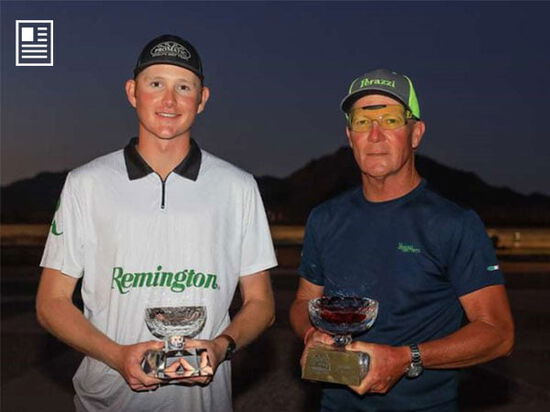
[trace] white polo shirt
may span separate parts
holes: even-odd
[[[137,139],[133,139],[126,148],[99,158],[69,173],[54,218],[40,266],[56,269],[70,276],[82,279],[82,294],[85,316],[95,327],[119,344],[129,344],[156,339],[147,328],[144,319],[145,307],[163,306],[206,305],[207,321],[198,339],[211,339],[221,333],[230,321],[228,310],[240,277],[271,268],[277,265],[263,204],[255,181],[251,175],[201,149],[192,141],[189,154],[164,181],[147,164],[135,149]],[[164,386],[153,392],[134,393],[119,374],[103,363],[85,356],[73,379],[76,392],[75,403],[78,410],[99,411],[231,411],[231,377],[229,361],[221,364],[211,384],[205,387],[172,385]]]

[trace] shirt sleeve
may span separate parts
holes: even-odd
[[[262,200],[255,180],[251,178],[252,182],[246,193],[244,209],[244,230],[241,253],[241,268],[240,272],[241,276],[253,274],[277,266],[277,262],[274,251],[273,244],[266,215]]]
[[[324,286],[324,277],[321,256],[321,252],[319,246],[318,237],[316,231],[318,224],[318,215],[315,208],[310,214],[307,221],[304,236],[303,246],[301,256],[301,260],[298,273],[307,280],[317,285]]]
[[[493,245],[487,234],[484,226],[481,220],[477,214],[471,210],[465,213],[461,222],[456,231],[456,235],[450,252],[448,268],[448,274],[453,287],[456,291],[458,296],[462,296],[469,293],[487,286],[499,284],[504,284],[504,278],[499,266]]]
[[[84,259],[83,228],[84,223],[81,206],[75,188],[75,183],[70,173],[64,185],[51,225],[40,266],[58,270],[65,274],[77,278],[82,277],[84,268]]]

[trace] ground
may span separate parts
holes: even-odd
[[[81,356],[43,331],[36,322],[34,314],[34,300],[39,274],[38,263],[41,252],[41,247],[4,247],[2,251],[2,269],[1,278],[2,306],[1,369],[2,411],[30,411],[43,410],[45,401],[51,411],[72,411],[72,376],[80,360]],[[465,411],[533,411],[550,410],[550,389],[547,383],[547,371],[550,359],[550,263],[547,258],[533,258],[529,260],[503,261],[502,265],[507,276],[509,294],[517,328],[517,342],[513,356],[465,370],[462,374],[460,390],[461,409]],[[273,271],[273,282],[277,305],[277,319],[274,325],[254,343],[236,354],[233,363],[233,387],[235,412],[315,411],[319,396],[319,384],[301,381],[298,361],[303,344],[291,332],[288,319],[288,311],[298,279],[294,268],[299,251],[295,245],[287,248],[278,248],[278,255],[283,267]],[[239,301],[237,296],[232,307],[237,307]]]

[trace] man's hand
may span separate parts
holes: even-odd
[[[137,391],[155,390],[163,380],[146,375],[142,368],[141,363],[147,350],[161,350],[164,346],[164,342],[160,341],[149,341],[130,345],[121,345],[120,349],[113,366],[121,375],[126,381],[132,390]]]
[[[185,339],[185,349],[195,349],[198,357],[199,363],[198,367],[201,373],[207,374],[207,376],[194,376],[199,371],[183,357],[178,358],[165,368],[164,373],[170,379],[169,383],[173,384],[175,383],[186,386],[201,385],[208,385],[212,380],[216,370],[219,365],[224,359],[227,347],[222,344],[220,339],[211,340],[201,340]]]
[[[368,354],[370,358],[369,370],[366,376],[358,386],[350,386],[350,388],[360,395],[367,393],[387,393],[395,383],[403,376],[411,362],[410,350],[407,346],[399,347],[395,347],[358,341],[355,341],[345,346],[345,350],[364,352]]]
[[[165,374],[171,378],[170,383],[175,383],[187,386],[200,385],[207,385],[211,382],[216,371],[220,363],[224,360],[228,342],[224,339],[205,340],[185,339],[185,349],[196,349],[199,357],[199,367],[203,373],[209,374],[206,376],[192,376],[196,371],[193,366],[188,363],[184,358],[180,358],[165,369]]]
[[[332,336],[312,327],[312,328],[307,331],[304,340],[304,350],[301,357],[300,362],[301,367],[303,368],[305,364],[306,358],[310,347],[318,344],[329,345],[333,345],[334,341]]]
[[[186,385],[192,385],[196,383],[189,379],[183,379],[185,378],[192,378],[197,371],[185,358],[181,357],[175,361],[164,369],[164,374],[171,379],[170,383],[180,383]],[[201,363],[199,367],[203,368],[202,355],[201,358]]]
[[[209,372],[212,376],[198,377],[194,377],[186,380],[186,382],[207,385],[212,379],[212,377],[215,373],[220,363],[225,359],[225,355],[227,348],[227,341],[224,339],[204,340],[186,339],[185,344],[185,348],[205,349],[200,355],[200,366],[205,372]]]

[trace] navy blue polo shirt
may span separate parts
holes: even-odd
[[[299,274],[312,283],[323,286],[325,295],[348,295],[369,297],[379,301],[378,318],[370,330],[354,339],[377,343],[399,346],[425,342],[446,336],[460,328],[465,314],[457,298],[484,287],[504,283],[492,244],[479,217],[471,210],[462,208],[431,190],[426,181],[422,181],[414,190],[400,198],[384,202],[370,202],[366,200],[360,187],[347,192],[316,207],[310,214],[306,228],[301,265]],[[417,410],[451,401],[457,397],[457,370],[442,370],[426,370],[416,379],[402,378],[386,395],[370,394],[360,397],[344,386],[326,385],[323,397],[346,408],[364,410]]]

